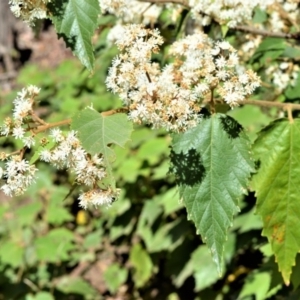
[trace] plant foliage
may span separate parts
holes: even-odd
[[[150,1],[58,0],[28,1],[16,0],[9,2],[14,13],[33,26],[38,19],[50,18],[57,32],[76,57],[62,62],[55,70],[31,64],[24,65],[16,79],[16,86],[30,86],[17,93],[2,94],[1,118],[0,189],[0,299],[50,300],[55,299],[166,299],[170,300],[193,299],[300,299],[300,178],[300,121],[299,114],[300,82],[298,38],[299,8],[288,1],[276,1],[276,15],[281,22],[274,22],[274,7],[260,1],[232,1],[224,6],[224,1]]]

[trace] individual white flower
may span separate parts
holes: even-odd
[[[52,159],[52,155],[51,151],[47,149],[43,149],[40,153],[39,155],[41,160],[46,162],[50,162]]]
[[[33,136],[26,136],[28,137],[24,137],[23,136],[22,141],[27,148],[30,148],[35,145],[35,140]]]
[[[10,126],[6,124],[4,124],[1,128],[0,130],[2,131],[0,131],[1,135],[5,136],[9,136],[8,135],[10,132]]]
[[[24,137],[25,132],[24,128],[23,128],[20,126],[16,127],[14,127],[12,132],[12,136],[16,138],[16,139],[20,139]]]
[[[64,138],[64,137],[61,130],[58,128],[53,128],[52,130],[51,128],[50,135],[53,139],[56,142],[60,142],[65,139]]]

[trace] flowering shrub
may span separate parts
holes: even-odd
[[[299,18],[297,1],[202,1],[160,0],[126,1],[116,0],[32,1],[10,0],[11,8],[15,15],[31,25],[38,19],[50,18],[59,34],[86,68],[92,73],[95,63],[92,40],[99,23],[108,28],[107,44],[115,43],[119,52],[112,60],[105,81],[106,88],[122,101],[123,105],[111,110],[98,112],[92,105],[76,113],[72,118],[49,123],[44,120],[37,114],[39,87],[30,85],[19,92],[13,103],[12,117],[6,117],[0,130],[1,136],[10,136],[22,144],[19,150],[9,153],[1,153],[2,166],[0,172],[3,183],[1,190],[8,196],[22,195],[35,181],[38,173],[37,162],[42,161],[58,169],[68,170],[74,186],[83,189],[78,196],[79,206],[85,209],[101,205],[112,206],[122,193],[114,176],[113,164],[119,150],[116,146],[124,147],[131,138],[133,122],[170,134],[169,175],[174,176],[181,200],[187,210],[187,218],[195,224],[195,231],[208,246],[219,275],[224,274],[225,264],[226,244],[236,214],[240,212],[239,201],[250,191],[256,194],[256,211],[262,221],[262,234],[267,237],[285,284],[289,286],[296,256],[300,249],[300,232],[298,228],[300,221],[298,168],[299,170],[300,121],[296,112],[300,107],[296,102],[299,97],[299,68],[297,62],[300,53],[293,42],[299,39],[298,24]],[[257,126],[258,116],[266,114],[271,122],[262,129]],[[109,15],[116,16],[112,25],[105,18]],[[249,105],[263,109],[248,113]],[[133,250],[146,255],[138,243]],[[62,131],[59,126],[71,126],[70,131]],[[173,24],[175,34],[165,28]],[[251,125],[262,131],[251,133]],[[149,239],[143,238],[150,252]],[[237,112],[244,112],[240,118]]]

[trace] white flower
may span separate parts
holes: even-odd
[[[49,162],[52,160],[52,155],[51,151],[50,151],[47,149],[43,149],[40,153],[40,158],[42,161]]]
[[[64,137],[61,130],[58,128],[53,128],[52,130],[51,128],[50,135],[53,139],[56,142],[60,142],[65,139],[64,138]]]
[[[30,148],[35,145],[35,140],[33,136],[26,136],[28,137],[23,137],[22,140],[25,146],[29,148]]]
[[[14,127],[13,129],[12,136],[16,138],[16,139],[20,139],[24,137],[25,132],[24,128],[20,127]]]
[[[1,135],[5,136],[9,136],[8,135],[10,132],[10,126],[9,126],[5,124],[1,127]]]
[[[29,165],[29,162],[23,159],[18,156],[12,156],[10,160],[6,162],[6,168],[4,172],[4,175],[6,179],[6,183],[1,188],[6,195],[11,196],[17,196],[23,194],[27,189],[35,180],[35,174],[37,170],[34,165]]]
[[[91,205],[97,206],[101,205],[105,205],[110,206],[112,202],[114,202],[117,197],[119,196],[120,190],[118,189],[114,192],[110,189],[105,190],[98,188],[89,191],[80,195],[78,199],[79,201],[79,206],[85,209],[86,209]]]

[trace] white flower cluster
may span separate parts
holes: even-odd
[[[14,104],[13,115],[13,119],[7,117],[4,121],[4,124],[0,128],[0,135],[5,136],[11,135],[15,138],[21,140],[25,146],[29,148],[35,144],[34,138],[31,133],[27,134],[24,127],[28,128],[28,122],[26,121],[31,121],[32,115],[33,110],[32,109],[34,102],[35,97],[40,93],[40,89],[35,86],[31,85],[26,88],[23,88],[21,92],[18,93],[16,98],[13,103]]]
[[[246,21],[251,20],[255,7],[259,7],[264,10],[268,5],[274,4],[275,0],[189,0],[189,6],[192,7],[192,12],[197,19],[199,13],[207,15],[203,17],[203,25],[209,24],[209,19],[210,17],[224,24],[225,22],[229,27],[233,27],[240,23]]]
[[[43,19],[47,18],[47,4],[52,1],[50,0],[9,0],[10,7],[15,16],[19,18],[20,17],[26,22],[30,24],[32,26],[35,20],[36,19]]]
[[[292,26],[291,25],[295,26],[297,29],[300,19],[300,12],[298,7],[299,5],[299,0],[276,0],[276,5],[273,5],[269,11],[270,15],[270,16],[267,20],[269,24],[268,24],[272,31],[283,32],[290,32],[290,30]]]
[[[40,152],[40,158],[41,160],[51,164],[59,169],[67,169],[75,175],[76,184],[88,186],[88,187],[93,189],[85,193],[82,193],[79,197],[80,203],[78,204],[86,209],[89,204],[98,205],[107,204],[109,205],[117,195],[111,189],[106,190],[97,188],[97,184],[106,177],[105,167],[103,162],[103,158],[98,155],[91,156],[83,149],[79,140],[76,136],[76,131],[71,131],[66,134],[64,134],[60,129],[56,128],[51,130],[51,134],[50,135],[56,145],[51,149],[45,149]]]
[[[17,196],[23,194],[27,189],[35,180],[35,174],[37,170],[34,165],[30,165],[28,161],[16,155],[11,157],[5,164],[5,171],[0,167],[0,175],[1,173],[0,179],[5,179],[6,183],[0,188],[6,195],[11,196]]]
[[[145,24],[152,24],[156,21],[162,10],[162,6],[152,5],[149,3],[144,3],[139,1],[133,0],[99,0],[100,6],[102,13],[108,12],[111,14],[113,14],[122,19],[123,22],[128,23],[132,23],[141,22]]]
[[[111,189],[104,190],[99,188],[97,188],[89,191],[80,195],[79,197],[80,203],[79,201],[79,206],[84,208],[85,210],[89,205],[93,204],[94,206],[101,205],[110,205],[119,195],[120,191],[118,188],[115,192]]]
[[[265,70],[265,71],[268,76],[272,81],[278,90],[277,93],[281,93],[284,89],[288,87],[288,85],[295,86],[295,84],[297,80],[299,72],[299,68],[298,64],[293,64],[291,61],[290,63],[286,62],[281,62],[280,64],[276,64],[272,65]]]
[[[124,103],[129,109],[129,118],[135,122],[152,124],[154,128],[163,127],[170,131],[180,132],[196,125],[199,119],[199,112],[203,101],[208,101],[213,96],[219,96],[232,107],[252,93],[259,85],[260,80],[255,73],[250,70],[237,75],[238,57],[236,51],[227,41],[213,43],[203,32],[198,32],[174,43],[170,48],[169,53],[174,56],[174,62],[167,65],[161,70],[158,64],[151,62],[151,54],[156,52],[163,41],[157,30],[144,29],[141,25],[128,25],[123,35],[119,37],[117,44],[122,53],[114,59],[106,81],[107,87],[115,93],[119,94]]]
[[[86,193],[82,193],[79,198],[80,202],[79,205],[85,208],[90,204],[96,205],[105,204],[111,204],[118,195],[119,191],[111,188],[103,189],[98,188],[98,183],[106,177],[106,169],[101,155],[96,155],[92,156],[83,149],[75,131],[71,131],[65,134],[59,128],[55,128],[50,131],[50,136],[54,142],[48,143],[48,139],[44,138],[40,141],[44,149],[38,152],[40,160],[51,164],[59,169],[65,168],[74,174],[77,185],[85,185],[91,190]],[[26,148],[29,148],[35,144],[35,135],[42,126],[46,129],[50,126],[39,118],[35,113],[33,109],[35,98],[39,93],[40,89],[31,85],[18,93],[14,101],[13,118],[6,118],[3,125],[0,129],[1,136],[11,136],[22,141],[24,145],[23,149],[19,151],[20,155],[7,155],[4,153],[0,153],[0,160],[5,161],[4,168],[0,168],[0,179],[5,180],[5,184],[0,188],[7,196],[17,196],[23,194],[35,179],[36,167],[23,158]],[[30,133],[30,137],[25,135]]]

